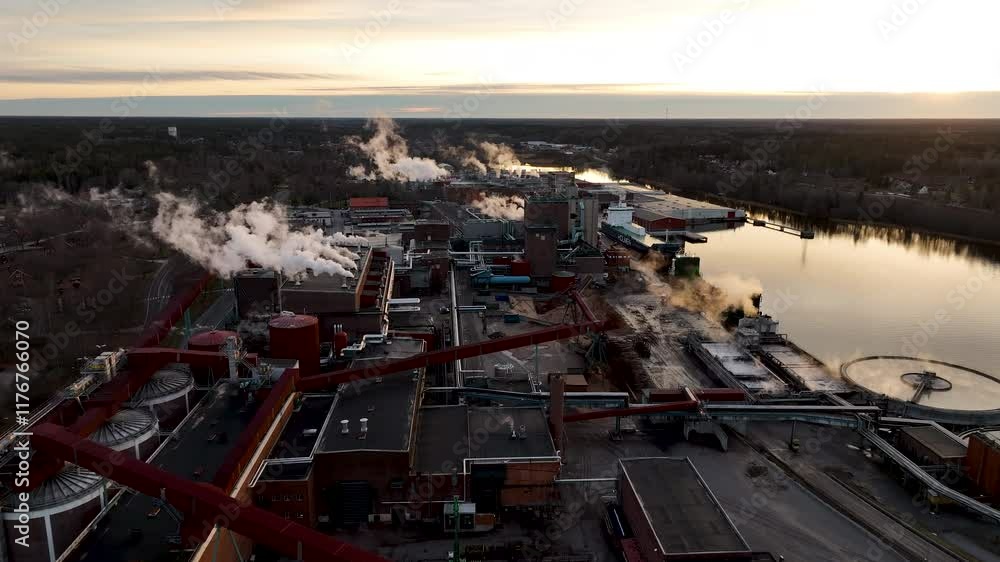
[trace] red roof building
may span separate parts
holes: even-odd
[[[350,199],[349,203],[350,209],[370,209],[389,208],[389,201],[387,197],[356,197]]]

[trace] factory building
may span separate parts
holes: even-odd
[[[922,466],[935,467],[946,467],[957,470],[961,470],[967,455],[967,447],[961,439],[944,429],[934,425],[921,425],[923,426],[905,427],[900,430],[897,445],[900,451]]]
[[[556,263],[558,259],[558,227],[550,225],[526,226],[525,255],[530,256],[531,270],[531,276],[545,278],[550,277],[556,270]]]
[[[354,250],[359,256],[357,267],[353,277],[337,275],[311,275],[285,281],[280,288],[281,310],[301,314],[306,314],[318,317],[320,324],[320,334],[322,341],[330,341],[338,325],[355,339],[363,334],[383,332],[387,324],[386,314],[394,283],[394,263],[386,251],[361,248]]]
[[[556,241],[569,240],[572,227],[570,207],[571,207],[568,197],[557,195],[537,196],[528,198],[525,203],[524,218],[526,229],[542,226],[551,226],[556,228]]]
[[[966,474],[980,492],[992,502],[1000,502],[1000,431],[983,431],[971,435],[969,439],[967,457],[965,462]]]
[[[359,227],[371,227],[377,225],[389,225],[412,220],[412,214],[408,209],[398,208],[390,208],[388,197],[356,197],[349,200],[348,223]]]
[[[662,458],[625,458],[619,461],[618,502],[633,533],[639,551],[644,561],[697,561],[702,560],[749,561],[754,559],[752,551],[690,460],[686,458]]]
[[[279,274],[273,270],[261,268],[254,268],[241,271],[234,275],[234,290],[238,318],[245,319],[254,314],[270,314],[281,310],[279,295]]]

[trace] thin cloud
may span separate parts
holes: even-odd
[[[321,80],[340,81],[357,79],[356,75],[340,74],[273,72],[232,70],[169,70],[165,71],[147,70],[100,70],[78,69],[36,69],[18,71],[7,73],[3,76],[4,81],[14,83],[71,84],[84,84],[137,82],[152,77],[159,81],[170,82],[201,81],[260,81],[283,80]]]

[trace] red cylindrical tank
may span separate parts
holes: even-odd
[[[349,337],[346,331],[338,331],[334,336],[334,351],[337,356],[348,346],[349,341]]]
[[[492,263],[495,265],[510,265],[514,259],[508,256],[497,256],[493,258]]]
[[[576,274],[568,271],[558,271],[554,273],[553,272],[550,283],[550,288],[552,292],[559,293],[569,290],[576,282]]]
[[[531,270],[530,262],[522,259],[516,259],[511,262],[511,267],[510,274],[513,276],[530,276]]]
[[[319,322],[316,317],[303,315],[282,315],[274,318],[269,322],[270,346],[270,356],[273,358],[298,360],[301,376],[310,376],[319,373],[320,352],[319,329]]]
[[[188,349],[195,351],[200,351],[217,352],[221,350],[229,337],[238,337],[236,332],[221,330],[211,330],[197,333],[191,336],[188,342]]]

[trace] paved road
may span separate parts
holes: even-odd
[[[145,316],[143,324],[146,328],[167,303],[173,291],[173,273],[176,268],[176,258],[172,257],[164,261],[151,282],[147,290]]]

